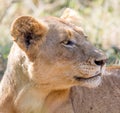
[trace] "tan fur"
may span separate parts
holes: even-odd
[[[78,26],[80,26],[82,24],[81,20],[83,19],[79,16],[78,12],[72,9],[68,8],[66,8],[61,17],[62,18],[69,22],[76,24]]]
[[[102,83],[99,87],[91,89],[81,87],[77,86],[78,87],[73,87],[71,91],[71,98],[72,102],[75,112],[76,113],[109,113],[120,113],[120,66],[113,66],[111,67],[107,67],[103,78]]]
[[[0,113],[75,113],[71,103],[71,99],[69,97],[71,87],[77,85],[89,87],[94,87],[99,85],[101,81],[101,76],[95,76],[103,72],[104,68],[104,64],[98,64],[106,59],[106,57],[102,51],[96,48],[86,39],[84,34],[79,27],[67,22],[65,19],[62,19],[53,17],[49,17],[37,20],[32,17],[28,16],[22,16],[15,20],[12,25],[11,32],[14,42],[9,55],[7,68],[3,78],[0,84]]]

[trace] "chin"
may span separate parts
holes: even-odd
[[[88,80],[84,80],[82,85],[80,86],[88,87],[89,88],[93,88],[98,87],[101,83],[102,80],[100,79],[102,79],[99,75],[98,77],[91,79]]]

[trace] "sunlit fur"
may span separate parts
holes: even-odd
[[[72,106],[69,99],[69,94],[71,87],[78,85],[88,87],[94,87],[101,83],[101,76],[95,76],[102,72],[103,66],[95,64],[95,60],[103,60],[107,58],[102,51],[94,47],[86,38],[84,33],[81,28],[70,23],[69,23],[64,19],[53,17],[49,17],[38,20],[32,17],[28,16],[22,16],[15,20],[12,25],[11,32],[12,37],[14,42],[9,55],[8,59],[8,63],[6,71],[0,85],[0,113],[73,113]],[[75,77],[81,78],[78,81]],[[73,42],[67,42],[71,40]]]

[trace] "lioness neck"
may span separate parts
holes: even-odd
[[[4,106],[8,106],[9,108],[9,113],[31,113],[29,112],[35,113],[39,113],[37,112],[44,113],[53,113],[61,104],[66,103],[69,97],[69,89],[57,90],[52,90],[48,88],[47,87],[47,86],[38,85],[31,80],[30,81],[28,70],[27,68],[28,64],[26,66],[27,61],[25,57],[23,52],[16,46],[13,45],[9,57],[8,66],[7,64],[7,69],[1,82],[1,87],[0,89],[5,91],[0,91],[0,112],[8,113],[6,107],[4,111]],[[12,57],[17,58],[14,60],[12,60]],[[4,95],[5,98],[1,98],[4,97],[1,95]],[[49,111],[51,112],[48,112]]]

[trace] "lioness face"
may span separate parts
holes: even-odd
[[[51,17],[43,19],[44,23],[40,22],[33,18],[28,16],[25,16],[18,18],[13,24],[11,32],[14,40],[17,44],[25,53],[26,59],[30,60],[29,61],[28,69],[29,77],[38,84],[42,84],[50,87],[54,89],[61,89],[70,87],[76,85],[78,85],[90,87],[96,86],[100,84],[101,78],[104,68],[106,57],[102,51],[94,47],[87,39],[87,38],[81,29],[81,28],[69,23],[68,23],[63,19],[55,18]]]

